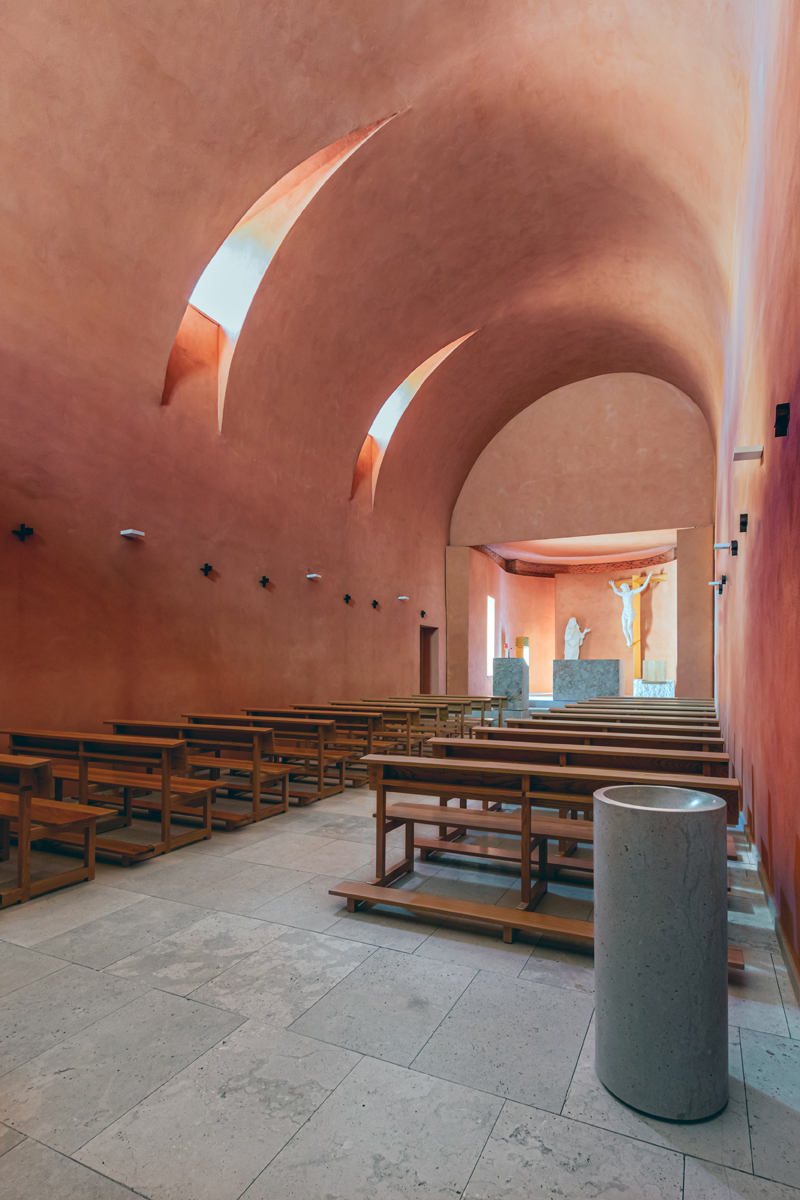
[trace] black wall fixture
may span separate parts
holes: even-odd
[[[422,618],[424,619],[426,615],[426,611],[422,610],[420,612],[421,619]]]
[[[203,573],[207,579],[209,575],[213,570],[213,568],[210,564],[206,563],[199,569]]]
[[[374,600],[373,599],[372,604],[373,609],[377,609],[379,606],[379,602],[378,600]]]
[[[258,581],[263,588],[266,588],[270,581],[265,575]]]
[[[731,553],[733,557],[738,555],[738,540],[731,540]]]
[[[739,532],[746,532],[748,527],[748,514],[742,513],[739,518]]]
[[[12,532],[21,542],[25,541],[26,537],[32,536],[34,532],[33,528],[26,526],[23,522],[18,529],[13,529]]]
[[[774,430],[775,430],[775,437],[784,437],[788,435],[788,430],[790,415],[790,403],[781,403],[776,406]]]
[[[348,605],[350,604],[352,598],[350,594],[346,594],[343,599],[345,604]]]

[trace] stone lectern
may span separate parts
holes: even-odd
[[[506,696],[509,701],[505,716],[525,718],[529,716],[529,667],[523,658],[494,658],[493,663],[493,694]]]
[[[553,660],[553,701],[573,702],[607,696],[620,696],[625,694],[625,666],[623,660]]]

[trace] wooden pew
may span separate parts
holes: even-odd
[[[418,730],[425,736],[444,736],[450,733],[458,733],[458,722],[451,716],[449,706],[446,702],[437,700],[413,701],[409,698],[391,698],[385,699],[363,698],[363,702],[369,705],[375,704],[380,707],[394,705],[399,706],[414,704],[418,712]]]
[[[191,788],[189,779],[185,789],[176,777],[185,776],[188,769],[188,747],[183,739],[154,737],[145,734],[129,736],[119,734],[7,729],[10,753],[47,755],[53,759],[57,802],[61,801],[64,783],[77,782],[79,803],[87,806],[98,788],[113,786],[106,779],[113,767],[114,786],[132,786],[131,777],[142,780],[140,787],[161,792],[160,802],[154,802],[161,814],[161,841],[144,845],[97,836],[96,849],[133,861],[172,851],[184,845],[210,837],[210,789],[201,787]],[[203,827],[176,834],[171,830],[171,815],[179,809],[172,798],[180,793],[181,804],[203,807]],[[107,807],[115,801],[109,797],[104,812],[99,819],[103,833],[128,823],[125,814],[109,813]],[[81,835],[65,829],[60,839],[66,844],[77,845]],[[148,772],[154,772],[152,782],[148,778]]]
[[[523,890],[525,885],[525,812],[532,806],[555,809],[563,820],[558,821],[561,854],[550,861],[573,870],[592,870],[591,861],[570,857],[578,840],[578,814],[588,823],[593,815],[593,793],[600,788],[616,785],[645,784],[678,787],[692,786],[686,775],[604,767],[558,766],[534,762],[504,763],[480,759],[436,758],[431,760],[372,755],[364,759],[370,765],[370,781],[377,794],[377,822],[376,883],[383,884],[413,869],[413,847],[406,846],[406,858],[387,874],[385,864],[385,833],[395,826],[383,826],[386,791],[438,796],[442,805],[457,797],[464,805],[469,798],[495,804],[520,804],[523,811],[522,850],[469,845],[455,842],[444,821],[440,823],[439,839],[417,839],[414,844],[425,860],[433,853],[443,852],[471,857],[519,862],[522,854]],[[703,775],[702,790],[724,798],[728,807],[728,824],[737,824],[742,790],[738,780]],[[507,823],[498,823],[496,830],[483,823],[482,832],[508,832]],[[535,826],[528,825],[528,834]]]
[[[531,862],[530,805],[525,802],[530,783],[528,771],[509,764],[469,763],[403,756],[372,755],[365,758],[369,768],[370,785],[376,793],[376,884],[384,886],[413,870],[414,850],[414,822],[405,817],[387,815],[386,793],[436,796],[439,806],[429,806],[436,814],[431,822],[439,825],[442,840],[461,835],[465,826],[472,822],[483,832],[518,832],[521,848],[516,859],[521,863],[522,901],[526,908],[532,903]],[[404,823],[406,831],[404,859],[389,868],[386,862],[386,834]],[[520,806],[521,816],[466,808],[468,798],[496,804],[508,803]],[[447,800],[458,797],[463,807],[456,810],[447,810]],[[414,812],[414,816],[423,824],[423,818]]]
[[[0,909],[75,883],[93,879],[95,875],[95,844],[97,820],[107,814],[104,809],[77,804],[65,804],[54,800],[54,782],[51,760],[18,755],[0,755],[0,861],[9,861],[11,834],[17,838],[17,869],[16,886],[0,885]],[[40,840],[62,840],[65,833],[71,833],[80,838],[84,851],[83,866],[31,881],[31,844]]]
[[[268,717],[269,725],[275,732],[275,758],[291,767],[290,781],[301,783],[311,777],[315,784],[296,787],[289,786],[289,795],[297,800],[299,805],[303,806],[343,791],[346,785],[344,772],[346,756],[336,749],[336,725],[334,719],[298,717]],[[212,723],[218,719],[216,714],[193,714],[188,714],[188,720],[197,723]],[[243,711],[250,717],[262,717],[265,713],[259,708],[249,708]],[[326,778],[329,768],[336,772],[336,781],[332,783]],[[224,714],[227,720],[233,714]],[[240,714],[237,719],[244,720]]]
[[[331,702],[329,706],[334,713],[343,709],[355,711],[378,711],[382,715],[385,729],[405,741],[406,754],[420,753],[425,734],[420,723],[420,708],[395,702],[365,702],[360,700],[347,702]]]
[[[529,729],[536,728],[584,732],[588,735],[594,732],[657,734],[672,734],[679,736],[702,738],[705,734],[712,738],[719,738],[721,732],[698,724],[666,724],[658,722],[629,722],[604,719],[565,718],[558,719],[554,717],[547,720],[524,718],[507,718],[507,726],[513,728]]]
[[[724,739],[720,736],[689,737],[672,733],[655,734],[634,732],[583,732],[544,724],[534,727],[506,726],[500,729],[496,727],[476,727],[473,731],[473,737],[494,742],[511,741],[546,744],[555,742],[574,745],[625,746],[658,749],[688,750],[724,752]]]
[[[730,759],[726,753],[696,751],[660,750],[613,746],[583,746],[566,743],[536,743],[478,738],[448,739],[430,739],[434,757],[451,757],[492,761],[549,763],[562,766],[608,767],[726,778],[730,775]],[[701,788],[701,783],[692,781],[686,785]]]
[[[176,722],[128,720],[106,721],[118,733],[181,737],[189,747],[188,766],[193,772],[191,783],[201,787],[204,781],[198,777],[197,771],[209,771],[209,778],[205,783],[213,793],[223,788],[229,793],[243,791],[251,793],[251,807],[249,812],[236,812],[214,803],[210,809],[210,820],[221,822],[227,831],[288,810],[288,770],[267,760],[274,749],[274,737],[271,728],[255,728],[251,725],[197,725],[185,718]],[[191,815],[182,805],[172,809],[184,817]],[[156,802],[137,801],[142,808],[156,808]],[[271,792],[269,788],[277,785],[279,791]]]
[[[463,702],[469,705],[468,713],[471,714],[478,710],[482,719],[488,715],[492,718],[497,717],[498,723],[502,726],[504,713],[508,706],[508,700],[507,696],[480,695],[441,694],[437,695],[415,694],[410,698],[421,700],[444,700],[456,702]]]
[[[329,894],[347,899],[347,911],[353,912],[362,907],[368,911],[377,905],[396,908],[420,916],[439,916],[449,919],[456,919],[501,930],[504,942],[512,942],[516,932],[537,936],[544,936],[551,940],[588,950],[593,950],[594,938],[593,923],[493,905],[447,898],[423,893],[346,880],[329,890]],[[728,945],[728,970],[743,970],[745,965],[742,948]]]
[[[560,707],[554,707],[535,714],[530,719],[538,721],[589,720],[613,723],[676,725],[691,725],[697,727],[719,730],[719,722],[717,718],[703,714],[689,716],[682,714],[669,715],[660,713],[654,715],[650,712],[637,712],[626,709],[603,709],[579,710]]]

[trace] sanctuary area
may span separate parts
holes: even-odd
[[[800,1200],[800,221],[800,5],[794,0],[249,0],[7,2],[0,11],[3,112],[0,164],[2,418],[0,756],[0,1200]]]

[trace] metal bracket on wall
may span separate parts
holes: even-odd
[[[33,528],[26,526],[23,522],[18,529],[13,529],[12,532],[21,542],[25,541],[26,537],[32,536],[34,532]]]
[[[205,577],[208,578],[209,574],[213,571],[213,567],[209,564],[205,563],[200,569],[202,573],[204,573]]]

